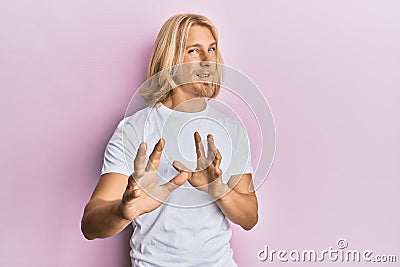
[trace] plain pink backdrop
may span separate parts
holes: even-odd
[[[80,231],[80,221],[83,209],[98,179],[105,146],[137,87],[143,82],[154,39],[162,23],[173,14],[185,12],[198,12],[210,17],[219,29],[222,49],[226,63],[240,70],[255,81],[269,101],[276,121],[277,147],[275,161],[267,180],[258,191],[260,220],[252,231],[246,232],[234,226],[232,245],[239,266],[308,266],[308,263],[259,262],[256,253],[266,245],[275,250],[309,249],[320,250],[336,247],[338,238],[346,238],[350,249],[370,249],[376,254],[396,255],[400,262],[400,203],[399,199],[400,175],[400,1],[339,0],[335,1],[205,1],[89,1],[85,0],[33,1],[2,1],[0,12],[0,52],[1,116],[3,125],[1,132],[1,188],[0,266],[128,266],[128,231],[107,240],[86,241]],[[334,266],[352,266],[337,261]],[[325,261],[321,266],[332,265]]]

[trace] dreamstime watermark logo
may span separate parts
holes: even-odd
[[[397,262],[397,257],[394,255],[376,255],[370,250],[366,250],[348,249],[348,243],[346,239],[340,237],[336,243],[337,249],[332,247],[321,251],[319,253],[315,250],[289,250],[291,251],[283,250],[270,250],[268,246],[265,246],[264,249],[258,251],[257,254],[258,259],[263,262],[269,261],[270,262],[276,261],[283,262],[322,262],[326,261],[337,262],[370,262],[393,263]]]

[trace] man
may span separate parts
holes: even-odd
[[[82,231],[87,239],[111,237],[132,223],[134,231],[131,241],[131,257],[133,266],[236,266],[229,243],[231,231],[227,218],[249,231],[258,221],[257,199],[252,186],[252,181],[249,144],[246,132],[239,122],[216,111],[205,100],[216,97],[219,90],[218,64],[223,63],[219,49],[216,29],[206,17],[194,14],[182,14],[171,17],[163,26],[157,38],[148,71],[149,84],[140,92],[150,106],[121,121],[107,147],[101,177],[85,210],[82,220]],[[146,163],[148,144],[156,144]],[[194,146],[189,144],[187,137],[194,135]],[[201,136],[207,139],[207,154]]]

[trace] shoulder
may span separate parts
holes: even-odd
[[[122,139],[123,136],[134,136],[139,137],[142,130],[150,113],[150,107],[146,107],[135,112],[134,114],[126,116],[122,119],[119,122],[114,132],[114,137],[117,137]]]
[[[134,114],[126,116],[121,120],[119,124],[140,124],[141,122],[144,123],[148,117],[150,113],[151,108],[150,107],[146,107],[135,112]]]

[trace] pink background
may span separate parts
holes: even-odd
[[[310,1],[176,1],[89,1],[85,0],[33,1],[2,1],[0,10],[1,114],[3,126],[1,132],[1,190],[0,266],[128,266],[128,231],[106,240],[86,241],[80,231],[80,221],[83,209],[98,179],[105,146],[136,88],[143,82],[155,35],[164,21],[173,14],[192,11],[208,15],[218,27],[225,61],[249,76],[259,85],[270,104],[276,121],[277,147],[275,161],[267,180],[258,191],[260,220],[252,231],[246,232],[234,226],[232,244],[239,266],[309,266],[309,263],[259,262],[256,253],[266,245],[275,250],[309,249],[320,250],[336,247],[338,238],[346,238],[350,249],[370,249],[376,254],[396,255],[400,262],[400,178],[400,5],[399,1]],[[351,265],[337,261],[334,266]],[[320,266],[331,265],[327,261]]]

